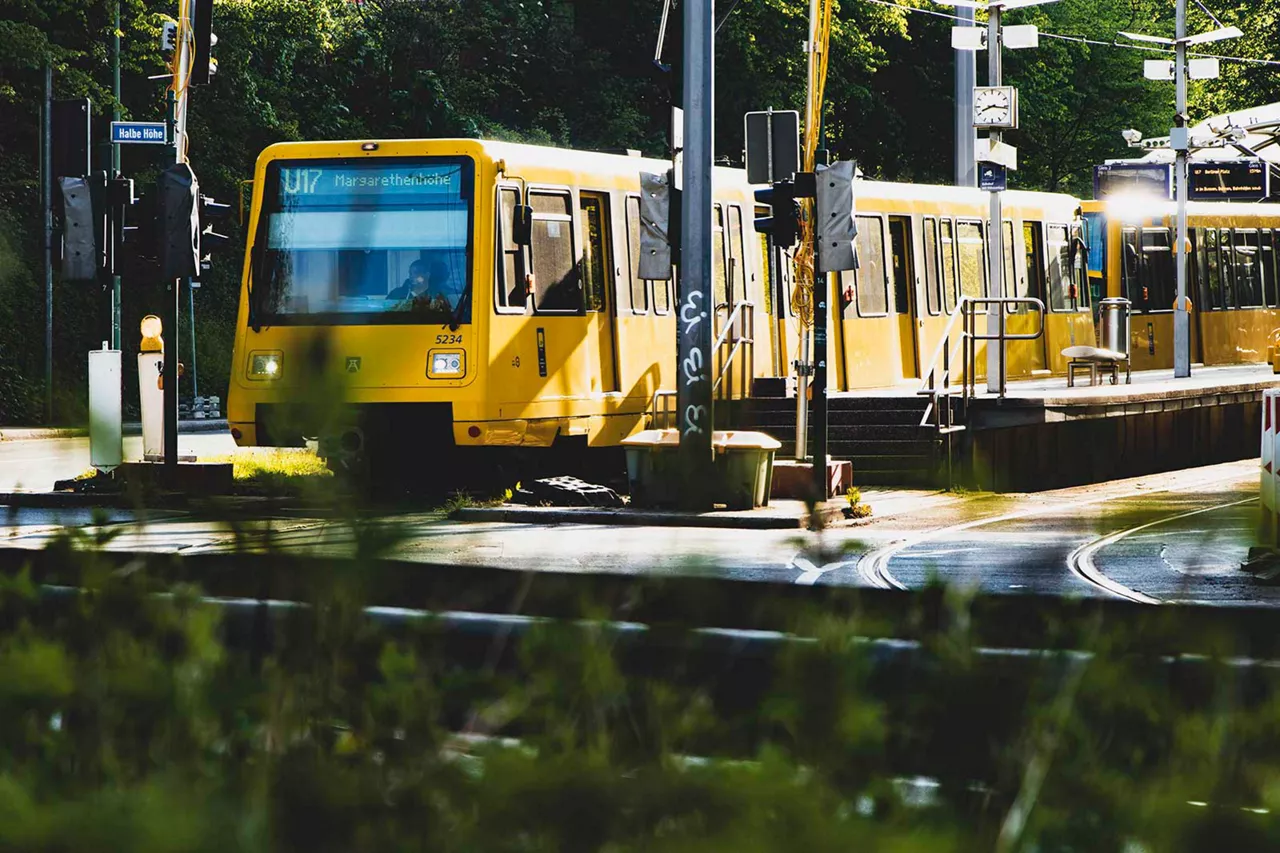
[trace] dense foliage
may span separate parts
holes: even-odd
[[[221,0],[215,5],[219,73],[193,98],[191,158],[207,194],[233,201],[263,146],[286,139],[482,135],[598,149],[636,148],[662,153],[671,91],[678,91],[678,67],[664,75],[652,63],[661,4],[654,0]],[[53,63],[55,97],[90,96],[101,119],[111,114],[110,41],[115,0],[2,0],[0,9],[0,246],[0,424],[39,419],[43,368],[42,217],[37,167],[44,64]],[[827,91],[827,145],[841,158],[857,158],[868,176],[945,183],[952,177],[952,67],[948,20],[928,0],[903,0],[901,7],[872,0],[842,0],[836,23]],[[1155,134],[1168,126],[1172,87],[1141,80],[1141,52],[1044,38],[1039,49],[1007,55],[1007,80],[1021,87],[1024,129],[1010,138],[1022,151],[1015,186],[1088,193],[1091,165],[1126,153],[1117,131],[1130,126]],[[799,108],[803,101],[807,4],[801,0],[745,0],[719,4],[722,23],[717,42],[717,150],[731,161],[741,157],[743,111],[766,107]],[[84,406],[84,352],[107,336],[107,296],[99,287],[54,283],[56,420],[76,420]],[[148,78],[164,71],[158,41],[162,21],[176,12],[175,0],[121,0],[124,117],[160,119],[164,84]],[[1111,41],[1120,28],[1169,32],[1173,5],[1165,0],[1067,0],[1014,15],[1049,32]],[[206,277],[195,303],[199,319],[197,358],[203,393],[225,394],[240,263],[229,250]],[[1271,65],[1227,65],[1223,80],[1194,90],[1198,114],[1277,100],[1280,84]],[[1249,36],[1226,52],[1273,58],[1280,0],[1213,0],[1208,4],[1227,23],[1240,23]],[[137,318],[165,308],[165,291],[154,282],[130,281],[124,299],[125,344],[133,347]],[[145,183],[153,176],[161,153],[149,146],[125,146],[123,171]],[[674,26],[664,56],[678,56],[679,26]],[[1210,25],[1195,9],[1192,26]]]
[[[31,573],[0,577],[0,851],[267,851],[703,851],[1073,851],[1266,849],[1280,840],[1280,735],[1275,714],[1280,690],[1273,667],[1231,668],[1226,659],[1247,653],[1234,642],[1218,646],[1224,659],[1196,656],[1178,670],[1150,650],[1168,642],[1205,643],[1172,617],[1160,637],[1137,635],[1123,618],[1087,620],[1074,651],[1007,655],[1001,662],[975,648],[976,625],[962,596],[921,595],[902,630],[921,642],[918,653],[890,656],[864,639],[887,629],[869,617],[794,616],[791,641],[766,661],[722,641],[710,658],[677,621],[649,632],[670,651],[644,660],[631,653],[637,635],[601,620],[628,616],[583,601],[580,620],[549,620],[489,635],[425,618],[411,625],[382,626],[359,608],[377,568],[367,561],[396,539],[393,531],[353,527],[357,561],[257,564],[253,582],[288,586],[307,606],[266,610],[232,593],[225,571],[204,575],[223,589],[225,609],[164,578],[198,568],[154,558],[116,568],[87,536],[71,534]],[[80,591],[32,581],[51,565]]]

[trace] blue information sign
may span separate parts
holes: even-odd
[[[1003,191],[1007,189],[1007,171],[1004,165],[988,162],[978,162],[979,180],[979,189],[989,191]]]
[[[166,126],[164,122],[111,122],[111,142],[125,144],[167,144]]]

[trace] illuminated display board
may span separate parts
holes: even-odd
[[[1114,163],[1101,165],[1094,167],[1094,199],[1103,199],[1120,194],[1141,194],[1167,199],[1172,197],[1172,165],[1157,163]]]
[[[1269,170],[1265,161],[1255,158],[1233,160],[1192,162],[1188,164],[1188,199],[1202,201],[1256,201],[1269,197]]]

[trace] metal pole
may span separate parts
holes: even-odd
[[[684,119],[683,190],[681,195],[682,239],[679,316],[678,320],[679,364],[677,375],[678,422],[680,430],[680,454],[687,481],[682,496],[686,508],[699,510],[711,507],[713,404],[710,372],[713,306],[710,300],[712,274],[711,231],[712,206],[714,13],[712,0],[688,0],[683,7],[684,39],[683,113]]]
[[[1175,378],[1190,377],[1190,330],[1187,289],[1187,204],[1188,148],[1185,142],[1176,146],[1177,214],[1176,274],[1177,296],[1174,314],[1174,364]],[[1176,0],[1176,45],[1175,49],[1176,111],[1178,116],[1187,116],[1186,47],[1186,0]],[[1179,119],[1174,124],[1187,125]]]
[[[810,337],[812,330],[800,322],[800,353],[797,365],[797,397],[796,460],[803,462],[808,458],[808,413],[812,356]],[[804,134],[809,132],[808,124],[814,115],[814,106],[816,74],[816,48],[819,0],[810,0],[808,40],[805,45],[807,64],[806,110]],[[813,283],[815,296],[818,290],[815,272]],[[805,162],[803,168],[812,168],[813,164]],[[816,319],[816,303],[814,307]]]
[[[113,50],[112,56],[113,70],[113,95],[115,103],[113,110],[113,119],[118,122],[123,118],[120,108],[121,88],[120,45],[120,0],[116,0],[114,11]],[[112,277],[111,306],[111,333],[110,337],[112,349],[121,349],[121,277],[115,273]],[[119,143],[112,143],[112,169],[113,177],[121,173],[121,147]],[[116,223],[115,227],[116,231],[115,237],[118,241],[122,223]]]
[[[988,297],[997,298],[1002,295],[1002,216],[1001,193],[993,190],[990,195],[988,246],[990,250],[988,261]],[[987,389],[989,393],[999,392],[1004,377],[1001,375],[1003,340],[991,340],[997,336],[1000,318],[999,313],[1002,309],[999,304],[990,304],[987,311]],[[989,71],[989,86],[1002,86],[1002,72],[1000,30],[1000,6],[989,6],[988,37]],[[1001,141],[1002,133],[993,127],[988,133],[993,147]]]
[[[166,332],[170,340],[165,343],[163,354],[163,436],[164,466],[171,469],[177,468],[178,460],[178,334],[180,328],[180,297],[181,279],[172,279],[168,284],[172,300],[172,322],[166,325]],[[166,97],[168,133],[175,146],[175,161],[181,162],[181,149],[176,126],[176,104],[174,92],[169,90]]]
[[[955,184],[964,187],[977,187],[977,180],[974,154],[976,133],[973,123],[973,90],[976,84],[976,52],[969,50],[955,50]],[[957,7],[955,13],[960,20],[958,26],[975,26],[975,9],[968,7]]]
[[[52,67],[50,59],[46,59],[44,81],[43,127],[41,159],[42,194],[44,222],[45,312],[45,359],[44,368],[45,390],[45,422],[50,425],[53,420],[52,356],[53,350],[53,225],[52,202]]]
[[[171,323],[167,324],[171,340],[167,341],[164,351],[164,464],[170,470],[176,469],[178,462],[179,381],[178,372],[178,359],[181,323],[181,290],[184,279],[178,278],[169,283],[172,292]],[[191,59],[189,34],[192,26],[193,3],[180,1],[180,17],[178,33],[178,59],[175,78],[167,96],[167,120],[171,142],[174,147],[174,163],[180,163],[186,160],[185,139],[189,71]],[[174,93],[180,87],[181,95]]]
[[[198,394],[198,377],[196,357],[196,323],[194,313],[194,291],[199,285],[188,279],[189,311],[189,318],[191,334],[191,374],[193,405]]]

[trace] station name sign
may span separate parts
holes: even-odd
[[[1173,172],[1171,164],[1157,163],[1110,163],[1094,167],[1094,199],[1103,199],[1122,194],[1168,199],[1173,196]]]
[[[164,122],[111,122],[111,142],[119,144],[167,144],[167,130]]]
[[[1192,162],[1188,164],[1188,199],[1202,201],[1256,201],[1266,199],[1270,194],[1268,165],[1260,158],[1244,158],[1232,160]]]

